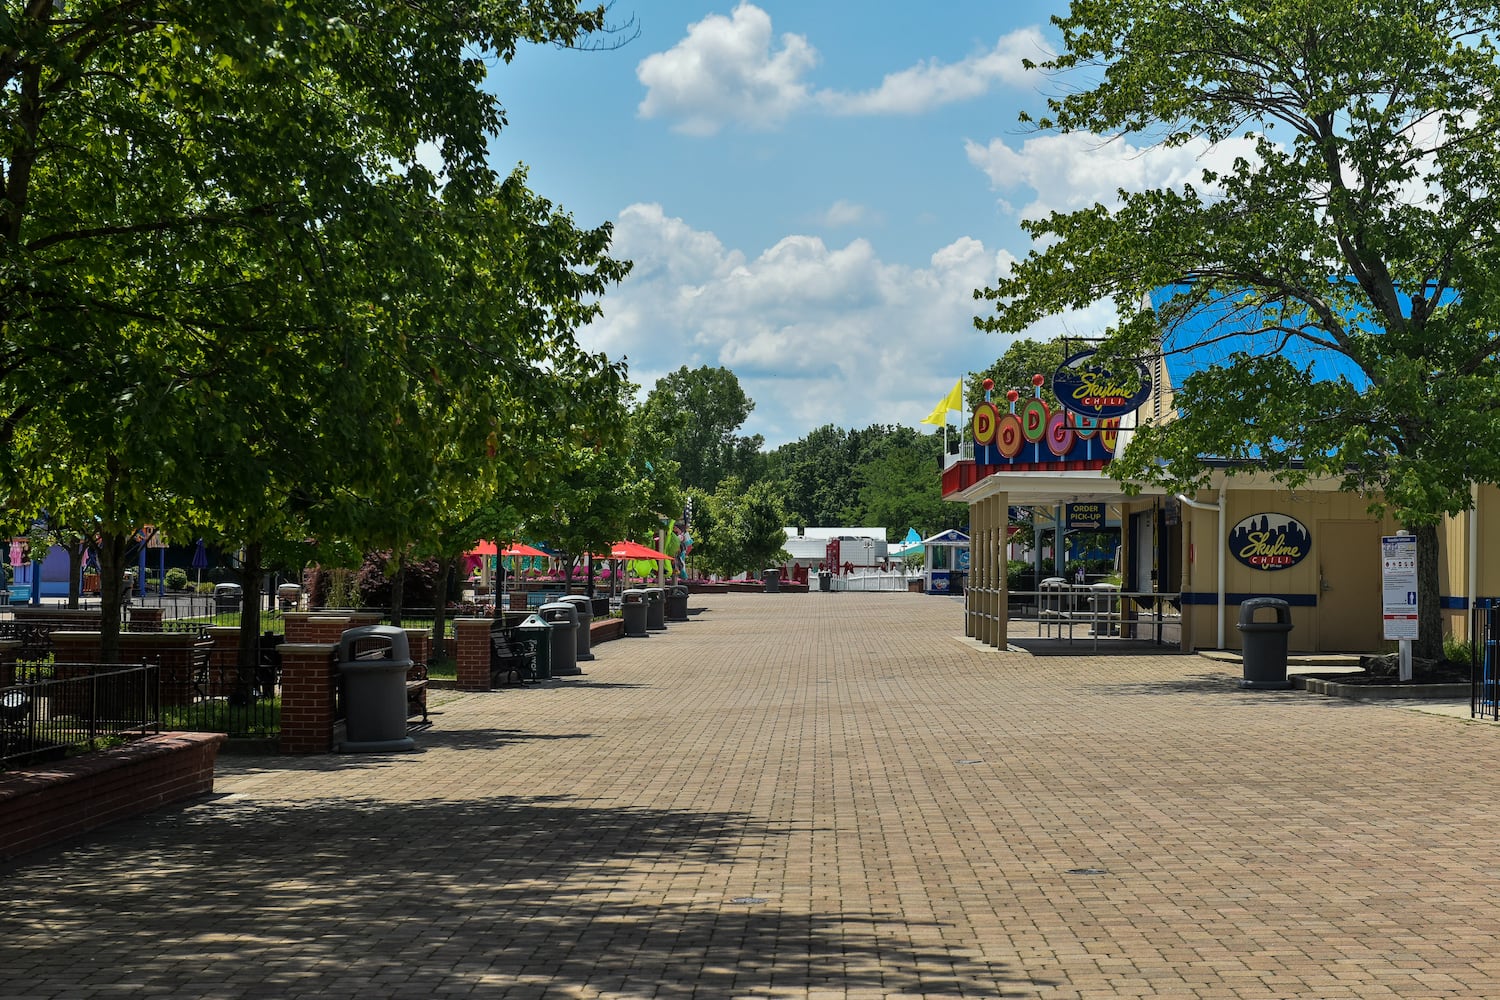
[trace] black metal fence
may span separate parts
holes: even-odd
[[[254,667],[242,671],[236,662],[220,663],[213,660],[211,642],[197,643],[187,665],[163,665],[160,677],[162,695],[161,720],[164,729],[177,731],[222,732],[233,738],[275,739],[280,734],[280,658],[275,648],[279,637],[273,634],[262,637]]]
[[[86,664],[49,663],[23,666],[17,670],[17,684],[0,689],[0,769],[57,759],[96,749],[108,742],[160,731],[158,667],[150,663],[133,666]]]
[[[1471,717],[1500,720],[1500,606],[1476,606],[1472,612],[1471,677]]]

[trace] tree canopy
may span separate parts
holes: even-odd
[[[460,522],[484,494],[539,459],[527,439],[588,428],[590,391],[555,384],[555,374],[581,371],[608,390],[621,373],[606,361],[579,355],[571,333],[597,310],[597,297],[626,267],[606,257],[609,229],[584,230],[526,189],[523,174],[500,180],[487,166],[488,142],[504,121],[498,100],[480,86],[491,66],[510,59],[521,41],[571,42],[603,26],[603,11],[539,0],[493,6],[448,2],[372,6],[331,0],[301,5],[84,0],[9,6],[0,17],[0,396],[0,493],[9,521],[45,507],[98,532],[107,657],[117,621],[123,541],[145,520],[260,550],[262,545],[347,540],[399,550],[405,531]]]
[[[704,366],[691,370],[685,365],[658,380],[636,416],[648,433],[660,434],[665,457],[677,462],[681,486],[712,492],[725,477],[736,476],[748,481],[755,478],[756,464],[764,440],[758,435],[742,436],[736,433],[755,406],[743,389],[731,370]]]
[[[1057,24],[1065,50],[1040,68],[1087,84],[1050,101],[1039,128],[1222,153],[1197,181],[1173,187],[1119,193],[1118,201],[1027,222],[1037,248],[992,287],[977,293],[997,308],[977,322],[986,330],[1019,333],[1044,316],[1110,299],[1119,313],[1104,353],[1195,357],[1194,370],[1174,386],[1182,419],[1143,428],[1111,471],[1117,477],[1190,489],[1206,482],[1205,455],[1253,463],[1294,485],[1313,475],[1336,476],[1348,490],[1367,491],[1418,533],[1422,548],[1422,651],[1439,648],[1436,523],[1469,505],[1472,484],[1500,480],[1500,364],[1496,358],[1500,289],[1500,144],[1496,141],[1500,7],[1447,0],[1232,0],[1222,3],[1146,0],[1077,0]]]

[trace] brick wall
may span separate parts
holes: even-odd
[[[60,762],[0,774],[0,859],[7,859],[67,837],[79,835],[118,820],[146,813],[166,804],[212,792],[216,755],[226,738],[223,734],[165,733]]]
[[[454,621],[456,636],[456,685],[459,689],[481,691],[490,689],[490,647],[489,634],[491,620],[487,618],[459,618]]]
[[[282,659],[281,684],[281,726],[278,750],[283,753],[326,753],[332,750],[335,691],[334,669],[337,647],[336,643],[286,643],[277,647]]]
[[[163,631],[163,609],[159,607],[149,607],[133,606],[128,609],[129,630],[137,633],[152,632],[158,633]]]

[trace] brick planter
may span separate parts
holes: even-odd
[[[174,802],[209,793],[213,790],[214,767],[219,748],[227,738],[222,734],[190,733],[164,733],[56,763],[0,774],[0,859],[5,859]]]

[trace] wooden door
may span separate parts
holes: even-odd
[[[1317,649],[1323,652],[1374,652],[1382,648],[1381,591],[1381,530],[1378,524],[1365,521],[1321,521],[1314,540],[1319,566],[1318,624]]]

